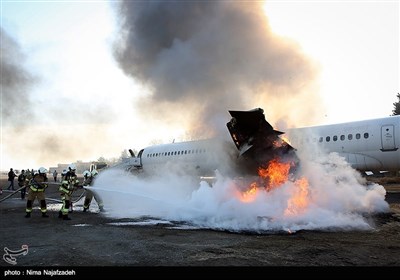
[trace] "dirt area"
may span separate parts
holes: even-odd
[[[0,203],[0,220],[1,236],[0,247],[15,251],[22,250],[24,245],[28,246],[28,252],[16,256],[16,265],[11,264],[2,259],[0,265],[4,270],[25,267],[75,267],[88,266],[92,267],[151,266],[295,266],[371,266],[400,267],[400,184],[388,184],[386,197],[391,212],[370,217],[376,225],[375,229],[370,231],[344,231],[340,232],[308,231],[299,231],[293,234],[286,233],[264,234],[235,233],[211,230],[175,229],[165,224],[139,225],[130,224],[115,226],[114,222],[129,222],[133,219],[111,219],[95,211],[83,213],[81,205],[75,205],[75,211],[71,214],[72,220],[64,221],[58,218],[59,202],[48,199],[49,218],[42,218],[36,200],[32,218],[24,218],[26,201],[21,199],[19,193]],[[48,198],[59,199],[57,186],[50,186],[46,192]],[[7,186],[7,182],[3,179],[0,186]],[[4,191],[0,200],[10,193]],[[81,194],[77,191],[75,199]]]

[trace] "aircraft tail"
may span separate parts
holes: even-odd
[[[247,111],[229,111],[232,117],[230,121],[227,123],[227,127],[236,146],[239,151],[239,155],[253,160],[258,167],[267,165],[270,160],[274,159],[278,159],[282,161],[292,161],[297,164],[298,160],[295,150],[291,145],[278,136],[284,133],[273,129],[273,127],[265,120],[264,111],[260,108]]]

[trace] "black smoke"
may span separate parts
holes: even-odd
[[[146,118],[157,118],[166,121],[185,121],[185,125],[197,135],[202,135],[211,128],[220,130],[229,119],[227,110],[245,110],[263,106],[268,115],[269,110],[276,110],[275,105],[297,98],[303,99],[305,89],[315,78],[315,67],[294,42],[280,37],[272,32],[260,1],[118,1],[118,17],[120,21],[120,37],[115,46],[115,57],[123,71],[149,87],[152,93],[144,98],[138,98],[137,107]],[[303,114],[312,115],[314,106],[302,102]],[[283,106],[276,118],[283,118],[289,114],[287,106]],[[308,98],[314,99],[313,93],[309,92]]]
[[[34,115],[32,108],[31,99],[29,91],[35,83],[35,77],[29,72],[24,64],[26,57],[17,41],[6,33],[6,31],[0,26],[1,38],[1,51],[0,53],[1,69],[0,85],[1,89],[1,116],[3,125],[13,125],[17,127],[33,117]]]

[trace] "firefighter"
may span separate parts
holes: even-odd
[[[74,164],[71,164],[68,166],[68,170],[63,178],[63,182],[62,180],[59,190],[61,195],[62,202],[62,206],[60,211],[59,212],[59,218],[63,218],[63,220],[72,220],[68,216],[70,206],[71,202],[71,196],[75,188],[81,187],[80,186],[79,182],[80,183],[76,174],[76,168]]]
[[[21,199],[23,200],[25,198],[26,192],[26,186],[25,182],[26,178],[25,171],[26,170],[22,169],[20,174],[17,179],[18,181],[18,185],[20,189],[21,187],[20,193],[21,191]]]
[[[83,184],[85,188],[86,186],[86,196],[84,201],[83,212],[85,212],[88,210],[92,200],[94,196],[94,198],[98,205],[100,212],[104,212],[103,202],[101,198],[95,193],[90,190],[90,187],[93,186],[95,178],[98,174],[98,170],[94,170],[91,172],[87,170],[83,173],[84,177],[84,182]]]
[[[47,176],[47,169],[43,167],[40,167],[27,182],[27,187],[29,187],[28,191],[27,202],[26,213],[25,218],[29,218],[31,215],[33,203],[36,197],[40,203],[42,217],[50,217],[46,214],[47,210],[45,196],[44,191],[48,187],[47,182],[48,181]]]

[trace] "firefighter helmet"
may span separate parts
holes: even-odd
[[[47,173],[47,169],[43,167],[40,167],[38,170],[39,173],[43,174]]]
[[[93,170],[91,174],[92,174],[93,177],[97,175],[98,175],[98,171],[97,170]]]
[[[74,165],[73,163],[68,166],[69,171],[71,171],[75,172],[76,170],[76,168],[75,163]]]
[[[85,177],[87,177],[91,176],[91,172],[87,170],[86,169],[83,173],[84,178]]]

